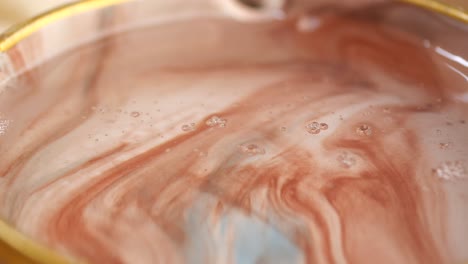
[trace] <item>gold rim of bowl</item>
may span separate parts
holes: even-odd
[[[61,19],[87,11],[107,7],[132,0],[85,0],[62,6],[42,14],[12,27],[0,35],[0,52],[4,52],[9,50],[22,40],[49,24]],[[8,263],[36,263],[51,264],[68,263],[67,259],[28,238],[16,230],[0,219],[0,260],[8,261]],[[399,0],[405,2],[435,11],[466,23],[468,23],[468,12],[460,8],[456,8],[439,2],[435,0]]]
[[[467,10],[462,7],[457,7],[446,4],[441,2],[437,0],[400,0],[398,1],[404,2],[418,6],[427,9],[434,11],[434,12],[442,14],[453,18],[465,23],[468,23],[468,10]]]
[[[2,34],[0,36],[0,52],[9,50],[10,49],[22,40],[46,26],[54,22],[67,17],[91,10],[97,9],[129,1],[131,0],[86,0],[72,3],[58,7],[26,21],[15,25]]]

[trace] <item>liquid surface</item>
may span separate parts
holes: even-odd
[[[96,263],[462,263],[468,259],[468,140],[467,27],[398,5],[357,15],[324,14],[268,23],[244,24],[217,18],[200,18],[143,28],[111,37],[75,50],[20,76],[0,95],[0,217],[26,235],[71,258]]]

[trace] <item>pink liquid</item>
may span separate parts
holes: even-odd
[[[1,130],[0,143],[0,216],[27,236],[71,258],[94,263],[440,263],[460,263],[468,259],[468,68],[468,27],[418,10],[400,6],[389,6],[350,15],[325,14],[282,21],[246,24],[214,18],[200,18],[132,30],[76,49],[30,71],[8,84],[12,87],[0,95]]]

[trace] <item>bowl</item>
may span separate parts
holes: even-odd
[[[59,57],[63,54],[93,41],[108,38],[116,34],[158,23],[182,20],[195,16],[214,16],[249,23],[281,19],[284,14],[278,13],[277,4],[263,9],[250,8],[231,0],[223,1],[184,0],[164,1],[93,0],[74,3],[57,8],[14,27],[0,36],[0,93],[13,91],[19,87],[31,87],[40,86],[43,81],[38,72],[30,72],[36,67]],[[8,263],[68,263],[73,261],[33,240],[12,227],[11,220],[0,220],[0,259]],[[77,74],[78,78],[71,78],[74,84],[79,83],[86,85],[93,82],[102,62],[106,57],[106,51],[100,50],[75,59],[56,70],[48,80],[57,86],[70,84],[70,76]],[[418,18],[412,18],[408,15],[380,14],[376,11],[375,15],[380,16],[380,20],[406,32],[422,38],[432,38],[431,43],[442,43],[453,50],[467,50],[461,43],[450,43],[452,36],[448,33],[448,38],[435,37],[418,23]],[[438,12],[443,15],[426,12],[425,15],[434,17],[434,30],[444,30],[436,27],[441,23],[457,24],[453,18],[463,21],[468,21],[466,12],[454,2],[449,5],[434,1],[408,0],[412,4],[423,6]],[[161,63],[170,61],[172,57],[177,55],[170,52],[171,48],[162,46],[160,51],[155,53],[163,59]],[[5,119],[0,131],[0,137],[14,124]],[[78,66],[83,63],[95,64],[92,70],[83,70]],[[186,56],[188,65],[199,58],[191,54],[180,54]],[[408,8],[404,5],[396,5],[395,12]],[[138,49],[136,43],[129,43],[127,49]],[[442,57],[451,55],[440,50]],[[206,25],[206,31],[216,30]],[[252,151],[254,146],[248,146],[246,151]],[[8,171],[0,171],[0,175],[12,172]],[[136,63],[130,57],[128,63]],[[131,115],[141,115],[132,111]],[[195,47],[203,44],[195,43]],[[48,138],[43,138],[46,143]]]

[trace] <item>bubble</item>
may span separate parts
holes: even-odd
[[[307,132],[311,134],[316,134],[320,133],[321,127],[320,123],[316,122],[314,122],[307,124],[306,127]]]
[[[353,167],[356,163],[356,159],[348,154],[347,152],[344,152],[339,155],[338,154],[337,160],[340,164],[341,167],[345,168],[349,168]]]
[[[365,124],[360,124],[356,129],[356,133],[361,136],[368,136],[372,135],[372,129],[369,125]]]
[[[262,155],[266,153],[264,148],[261,147],[255,144],[241,144],[240,146],[239,144],[240,151],[249,155]]]
[[[384,107],[382,111],[384,112],[382,113],[391,113],[391,111],[389,107]]]
[[[462,161],[447,161],[438,166],[437,168],[433,169],[433,173],[439,178],[445,180],[455,180],[464,179],[468,178],[466,169]]]
[[[446,149],[450,148],[452,144],[450,143],[452,142],[441,142],[443,143],[439,143],[439,148],[442,149]]]
[[[5,134],[7,129],[8,129],[9,126],[11,121],[9,120],[4,119],[0,119],[0,135],[1,135]]]
[[[137,111],[133,111],[133,113],[132,111],[130,115],[135,118],[140,116],[140,113]]]
[[[186,132],[195,130],[196,129],[196,125],[195,123],[191,123],[189,124],[184,124],[181,128],[182,130]]]
[[[166,148],[165,151],[167,153],[171,152],[171,148]]]
[[[320,129],[323,130],[327,130],[329,126],[327,125],[329,124],[324,123],[320,123]]]
[[[219,117],[217,116],[213,116],[206,121],[206,125],[210,127],[225,127],[227,122],[227,120]]]

